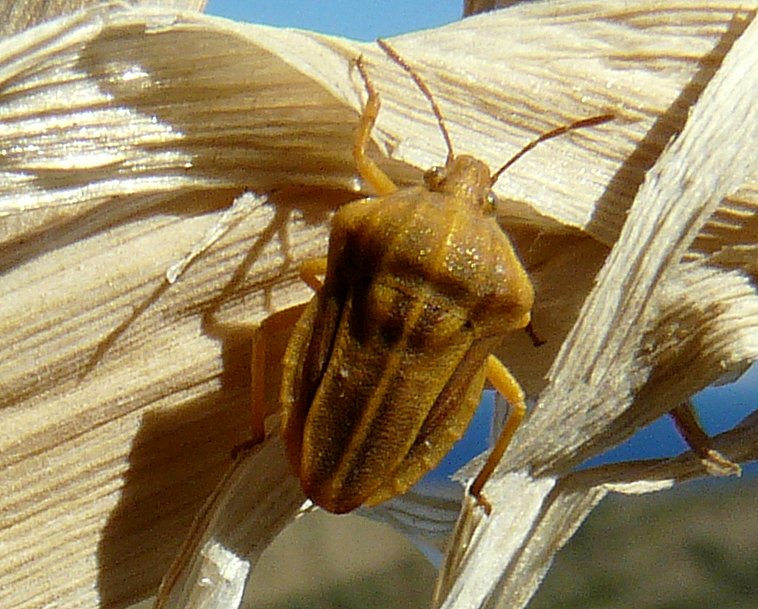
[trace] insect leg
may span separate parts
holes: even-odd
[[[299,274],[302,281],[318,293],[323,286],[323,281],[318,277],[325,275],[327,267],[327,257],[322,257],[304,261],[301,265]]]
[[[233,453],[234,458],[258,445],[265,437],[265,422],[268,415],[274,413],[276,406],[274,392],[278,387],[278,379],[272,375],[272,368],[278,368],[285,346],[287,337],[295,320],[299,318],[302,312],[302,306],[296,306],[279,312],[268,317],[251,331],[250,380],[251,414],[249,439],[234,448]]]
[[[288,327],[286,322],[278,324],[271,317],[259,327],[252,338],[251,371],[251,395],[253,407],[252,430],[251,439],[245,443],[246,447],[254,446],[264,439],[265,435],[266,399],[266,389],[265,376],[268,345],[267,334],[272,331],[280,331]],[[324,285],[319,276],[326,273],[327,257],[322,257],[304,261],[300,268],[300,278],[309,286],[317,292]]]
[[[251,438],[246,444],[253,446],[263,441],[265,437],[265,420],[266,414],[265,399],[266,344],[264,326],[260,326],[254,335],[252,341],[251,366],[251,402],[252,406],[251,429]]]
[[[265,322],[255,329],[252,339],[250,364],[251,382],[250,390],[251,402],[250,437],[246,440],[232,449],[232,458],[236,460],[241,455],[256,447],[265,439],[265,420],[267,415],[266,402],[266,387],[265,376],[268,347],[267,333],[270,329]]]
[[[487,359],[485,364],[487,377],[495,388],[508,402],[511,408],[508,418],[485,464],[473,482],[469,490],[484,507],[488,514],[492,507],[481,494],[483,487],[495,469],[526,413],[526,406],[524,392],[517,381],[503,363],[492,354]]]
[[[367,154],[367,149],[370,138],[371,131],[376,121],[380,107],[380,101],[379,96],[370,80],[364,65],[362,57],[358,57],[354,62],[364,82],[368,97],[356,133],[353,149],[353,156],[360,177],[372,187],[378,195],[385,195],[396,191],[397,187],[392,181]]]
[[[673,409],[670,414],[680,434],[692,450],[699,458],[711,475],[739,475],[740,471],[739,465],[730,461],[719,452],[712,447],[711,439],[702,427],[690,402],[685,401]]]

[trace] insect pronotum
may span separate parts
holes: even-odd
[[[496,221],[492,186],[506,169],[538,143],[577,128],[596,125],[611,119],[609,114],[581,120],[541,135],[491,175],[486,164],[468,155],[456,156],[442,115],[427,85],[386,42],[378,41],[388,56],[407,72],[430,103],[448,150],[446,165],[426,172],[423,185],[399,189],[365,152],[381,104],[361,57],[355,61],[368,96],[357,130],[353,153],[359,175],[378,195],[347,204],[334,214],[327,258],[305,264],[300,275],[317,290],[294,329],[282,363],[282,433],[290,461],[308,498],[329,512],[344,513],[363,505],[374,505],[406,491],[439,462],[465,430],[479,402],[486,379],[506,398],[513,410],[484,467],[471,484],[470,491],[489,513],[490,507],[481,492],[526,412],[523,391],[511,373],[492,353],[511,331],[528,326],[534,298],[532,285],[508,237]],[[326,273],[322,286],[316,276]]]

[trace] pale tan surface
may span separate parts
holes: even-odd
[[[385,99],[373,152],[397,182],[411,181],[443,154],[427,106],[404,76],[372,45],[162,11],[130,10],[120,3],[110,13],[82,15],[3,41],[1,212],[0,369],[0,556],[0,608],[37,609],[55,601],[68,607],[116,607],[154,590],[202,503],[229,465],[231,448],[248,436],[251,326],[311,295],[297,278],[298,261],[324,252],[330,211],[356,194],[349,149],[362,93],[348,64],[361,51]],[[447,114],[457,146],[495,164],[543,130],[611,105],[624,120],[561,141],[528,157],[499,185],[505,225],[512,227],[542,295],[534,317],[551,333],[549,346],[533,358],[522,354],[528,339],[519,336],[502,354],[528,389],[537,391],[625,221],[635,193],[673,135],[679,131],[732,43],[745,31],[751,1],[656,4],[598,3],[538,3],[479,17],[437,31],[400,37],[394,44],[421,71]],[[631,415],[592,389],[543,411],[554,419],[524,428],[519,455],[524,462],[549,454],[552,465],[579,443],[596,451],[755,353],[750,333],[755,315],[755,176],[715,203],[729,226],[704,226],[716,238],[683,254],[709,266],[680,268],[646,313],[660,313],[664,323],[652,329],[622,317],[643,345],[622,353],[639,367],[627,372],[616,363],[605,390],[645,391]],[[247,187],[271,196],[170,288],[163,280],[168,267],[192,248],[223,210]],[[747,131],[730,129],[692,164],[752,148],[733,144]],[[668,186],[670,196],[686,192],[685,207],[706,189],[683,190],[686,180]],[[735,90],[729,107],[758,90]],[[570,402],[575,425],[560,425]],[[567,347],[561,362],[567,372],[573,350]],[[546,72],[543,61],[563,68]],[[598,408],[581,410],[593,398]]]

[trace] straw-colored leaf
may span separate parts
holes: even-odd
[[[680,136],[664,151],[642,185],[624,227],[549,374],[549,382],[529,420],[486,491],[496,507],[492,516],[483,520],[469,500],[465,505],[437,594],[440,607],[482,607],[492,598],[494,607],[521,607],[530,599],[551,559],[605,492],[602,484],[565,494],[558,476],[588,457],[632,434],[636,428],[669,410],[723,373],[758,358],[758,303],[754,284],[743,274],[711,271],[698,264],[680,263],[687,249],[719,204],[758,172],[758,157],[746,152],[758,138],[758,125],[754,91],[758,84],[758,22],[753,22],[737,42],[691,112]],[[726,455],[758,459],[758,437],[754,423]],[[543,567],[534,571],[536,555]],[[723,117],[725,107],[730,107],[729,119]],[[639,471],[642,481],[650,472]],[[670,479],[678,478],[671,467]]]
[[[7,36],[18,33],[49,20],[90,7],[95,8],[99,6],[109,10],[118,0],[25,0],[21,2],[7,2],[0,6],[0,35]],[[146,6],[162,6],[166,8],[196,10],[201,11],[205,6],[207,0],[131,0],[131,5],[136,6],[142,4]]]
[[[360,194],[350,151],[365,89],[350,64],[360,53],[383,100],[372,154],[399,184],[412,183],[446,152],[426,102],[404,73],[371,44],[120,3],[71,14],[0,41],[0,336],[4,357],[0,364],[0,609],[37,609],[44,606],[117,607],[153,594],[188,532],[190,536],[163,585],[162,606],[211,607],[237,598],[258,553],[303,503],[275,436],[233,466],[231,449],[249,437],[251,340],[256,324],[290,327],[310,290],[297,279],[298,262],[325,253],[331,211]],[[443,108],[456,148],[498,166],[538,134],[578,118],[612,112],[618,120],[547,143],[524,158],[498,183],[503,223],[512,233],[537,287],[536,325],[549,343],[536,350],[519,334],[501,354],[532,396],[542,392],[537,410],[506,456],[508,467],[485,489],[497,509],[489,520],[467,507],[457,540],[477,532],[469,552],[452,553],[439,588],[444,606],[479,606],[492,590],[506,599],[527,599],[536,584],[519,565],[544,565],[614,480],[632,485],[646,476],[600,478],[582,488],[571,486],[570,469],[580,459],[612,444],[719,376],[756,358],[756,168],[750,168],[755,109],[754,2],[669,2],[536,2],[391,41],[423,77]],[[269,332],[271,353],[266,370],[269,410],[274,412],[279,360],[287,332]],[[220,239],[198,255],[171,286],[165,274],[209,234]],[[481,554],[499,536],[508,544],[498,567],[514,566],[508,578]],[[722,451],[736,459],[755,457],[743,448],[756,437],[748,432]],[[530,553],[527,520],[538,524],[549,544]],[[725,111],[709,86],[735,82]],[[225,215],[231,230],[213,235],[219,219],[235,200],[241,215]],[[218,583],[208,596],[198,597],[198,573]],[[506,514],[521,510],[525,520],[508,522]]]

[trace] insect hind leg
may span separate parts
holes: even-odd
[[[741,467],[728,459],[713,447],[711,438],[702,427],[692,405],[689,401],[685,401],[673,409],[670,414],[680,434],[692,450],[698,457],[710,475],[719,476],[740,475]]]

